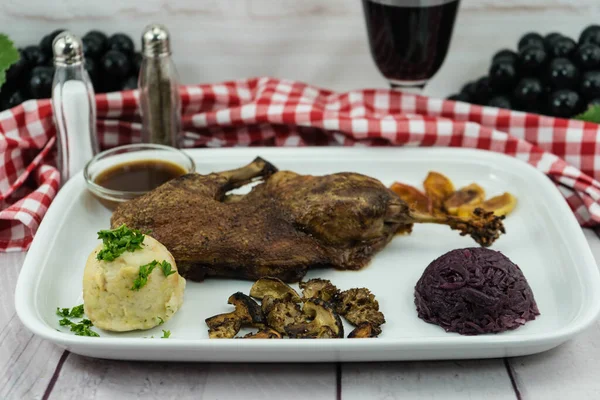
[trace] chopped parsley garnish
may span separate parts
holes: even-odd
[[[157,317],[157,318],[159,321],[159,325],[160,325],[164,324],[164,320],[160,317]]]
[[[82,304],[72,308],[71,310],[68,308],[57,308],[56,314],[59,316],[63,317],[80,318],[83,316],[84,312],[84,305]]]
[[[145,237],[139,230],[131,229],[122,224],[119,228],[111,230],[102,230],[98,232],[98,239],[103,240],[103,248],[97,255],[98,260],[110,261],[114,260],[126,251],[132,252],[139,249],[142,249],[142,244]]]
[[[84,313],[84,305],[83,304],[76,306],[69,310],[69,308],[57,308],[56,314],[63,318],[59,320],[59,326],[70,326],[70,330],[76,334],[74,335],[80,336],[99,337],[99,334],[91,330],[90,327],[93,326],[92,322],[88,319],[84,319],[77,323],[73,322],[68,318],[81,318]]]
[[[166,261],[163,260],[161,264],[160,262],[160,267],[165,277],[167,277],[170,275],[175,273],[177,271],[172,270],[172,268],[171,264]]]
[[[170,269],[172,268],[171,264],[166,261],[159,262],[154,260],[147,264],[142,265],[139,267],[138,278],[135,279],[131,290],[139,290],[147,284],[148,277],[157,266],[159,266],[166,278],[170,275],[175,273],[176,271]]]
[[[75,318],[79,318],[83,316],[84,312],[84,305],[82,304],[72,308],[70,313],[70,317]]]
[[[72,324],[71,327],[71,331],[72,331],[78,336],[98,337],[100,336],[89,328],[94,325],[92,323],[89,319],[84,319],[78,324]]]
[[[160,338],[169,338],[171,334],[170,330],[162,330],[163,334],[164,335]]]
[[[135,279],[131,290],[139,290],[146,285],[148,280],[148,276],[151,274],[154,269],[158,264],[157,260],[153,260],[153,261],[147,264],[142,265],[139,267],[138,278]]]
[[[99,334],[91,330],[90,327],[94,325],[92,323],[89,319],[84,319],[79,323],[75,323],[70,320],[66,318],[64,318],[59,321],[59,326],[70,326],[70,330],[78,336],[99,337]]]
[[[62,308],[57,307],[56,315],[63,317],[68,317],[70,312],[70,309],[68,308]]]

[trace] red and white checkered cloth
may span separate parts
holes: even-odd
[[[342,146],[444,146],[478,148],[507,154],[528,162],[548,175],[558,186],[582,226],[600,226],[600,125],[437,99],[385,90],[366,90],[337,93],[297,82],[266,78],[257,78],[230,82],[181,87],[185,147],[337,145]],[[0,251],[18,251],[27,249],[59,186],[59,174],[52,164],[55,129],[49,100],[32,100],[0,114]],[[140,126],[136,90],[96,95],[100,146],[107,148],[139,140]]]

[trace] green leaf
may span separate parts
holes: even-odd
[[[589,122],[600,124],[600,105],[592,105],[584,112],[574,117],[576,119]]]
[[[172,333],[168,330],[162,330],[163,334],[164,335],[160,338],[169,338],[171,334]]]
[[[5,82],[6,78],[6,72],[10,67],[10,66],[16,62],[20,59],[20,55],[17,49],[7,35],[3,34],[0,34],[0,89]]]

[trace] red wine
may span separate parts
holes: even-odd
[[[460,0],[362,0],[366,22],[371,54],[379,70],[389,81],[427,81],[438,71],[446,57]]]

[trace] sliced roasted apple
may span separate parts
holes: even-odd
[[[412,208],[417,211],[424,213],[431,213],[432,208],[432,204],[430,199],[426,195],[416,188],[410,185],[394,182],[390,188],[394,192]]]
[[[485,211],[492,212],[497,216],[503,216],[507,215],[514,210],[517,202],[516,197],[506,191],[504,194],[490,198],[482,203],[475,205],[467,205],[459,207],[458,216],[466,218],[471,216],[476,208],[481,208]]]
[[[477,205],[485,200],[485,192],[483,188],[475,183],[473,183],[465,187],[464,187],[459,190],[454,192],[444,203],[445,210],[452,215],[457,215],[458,211],[461,206],[473,205]]]
[[[452,181],[441,173],[430,171],[423,183],[426,195],[431,200],[435,210],[442,210],[445,200],[449,198],[455,191]]]

